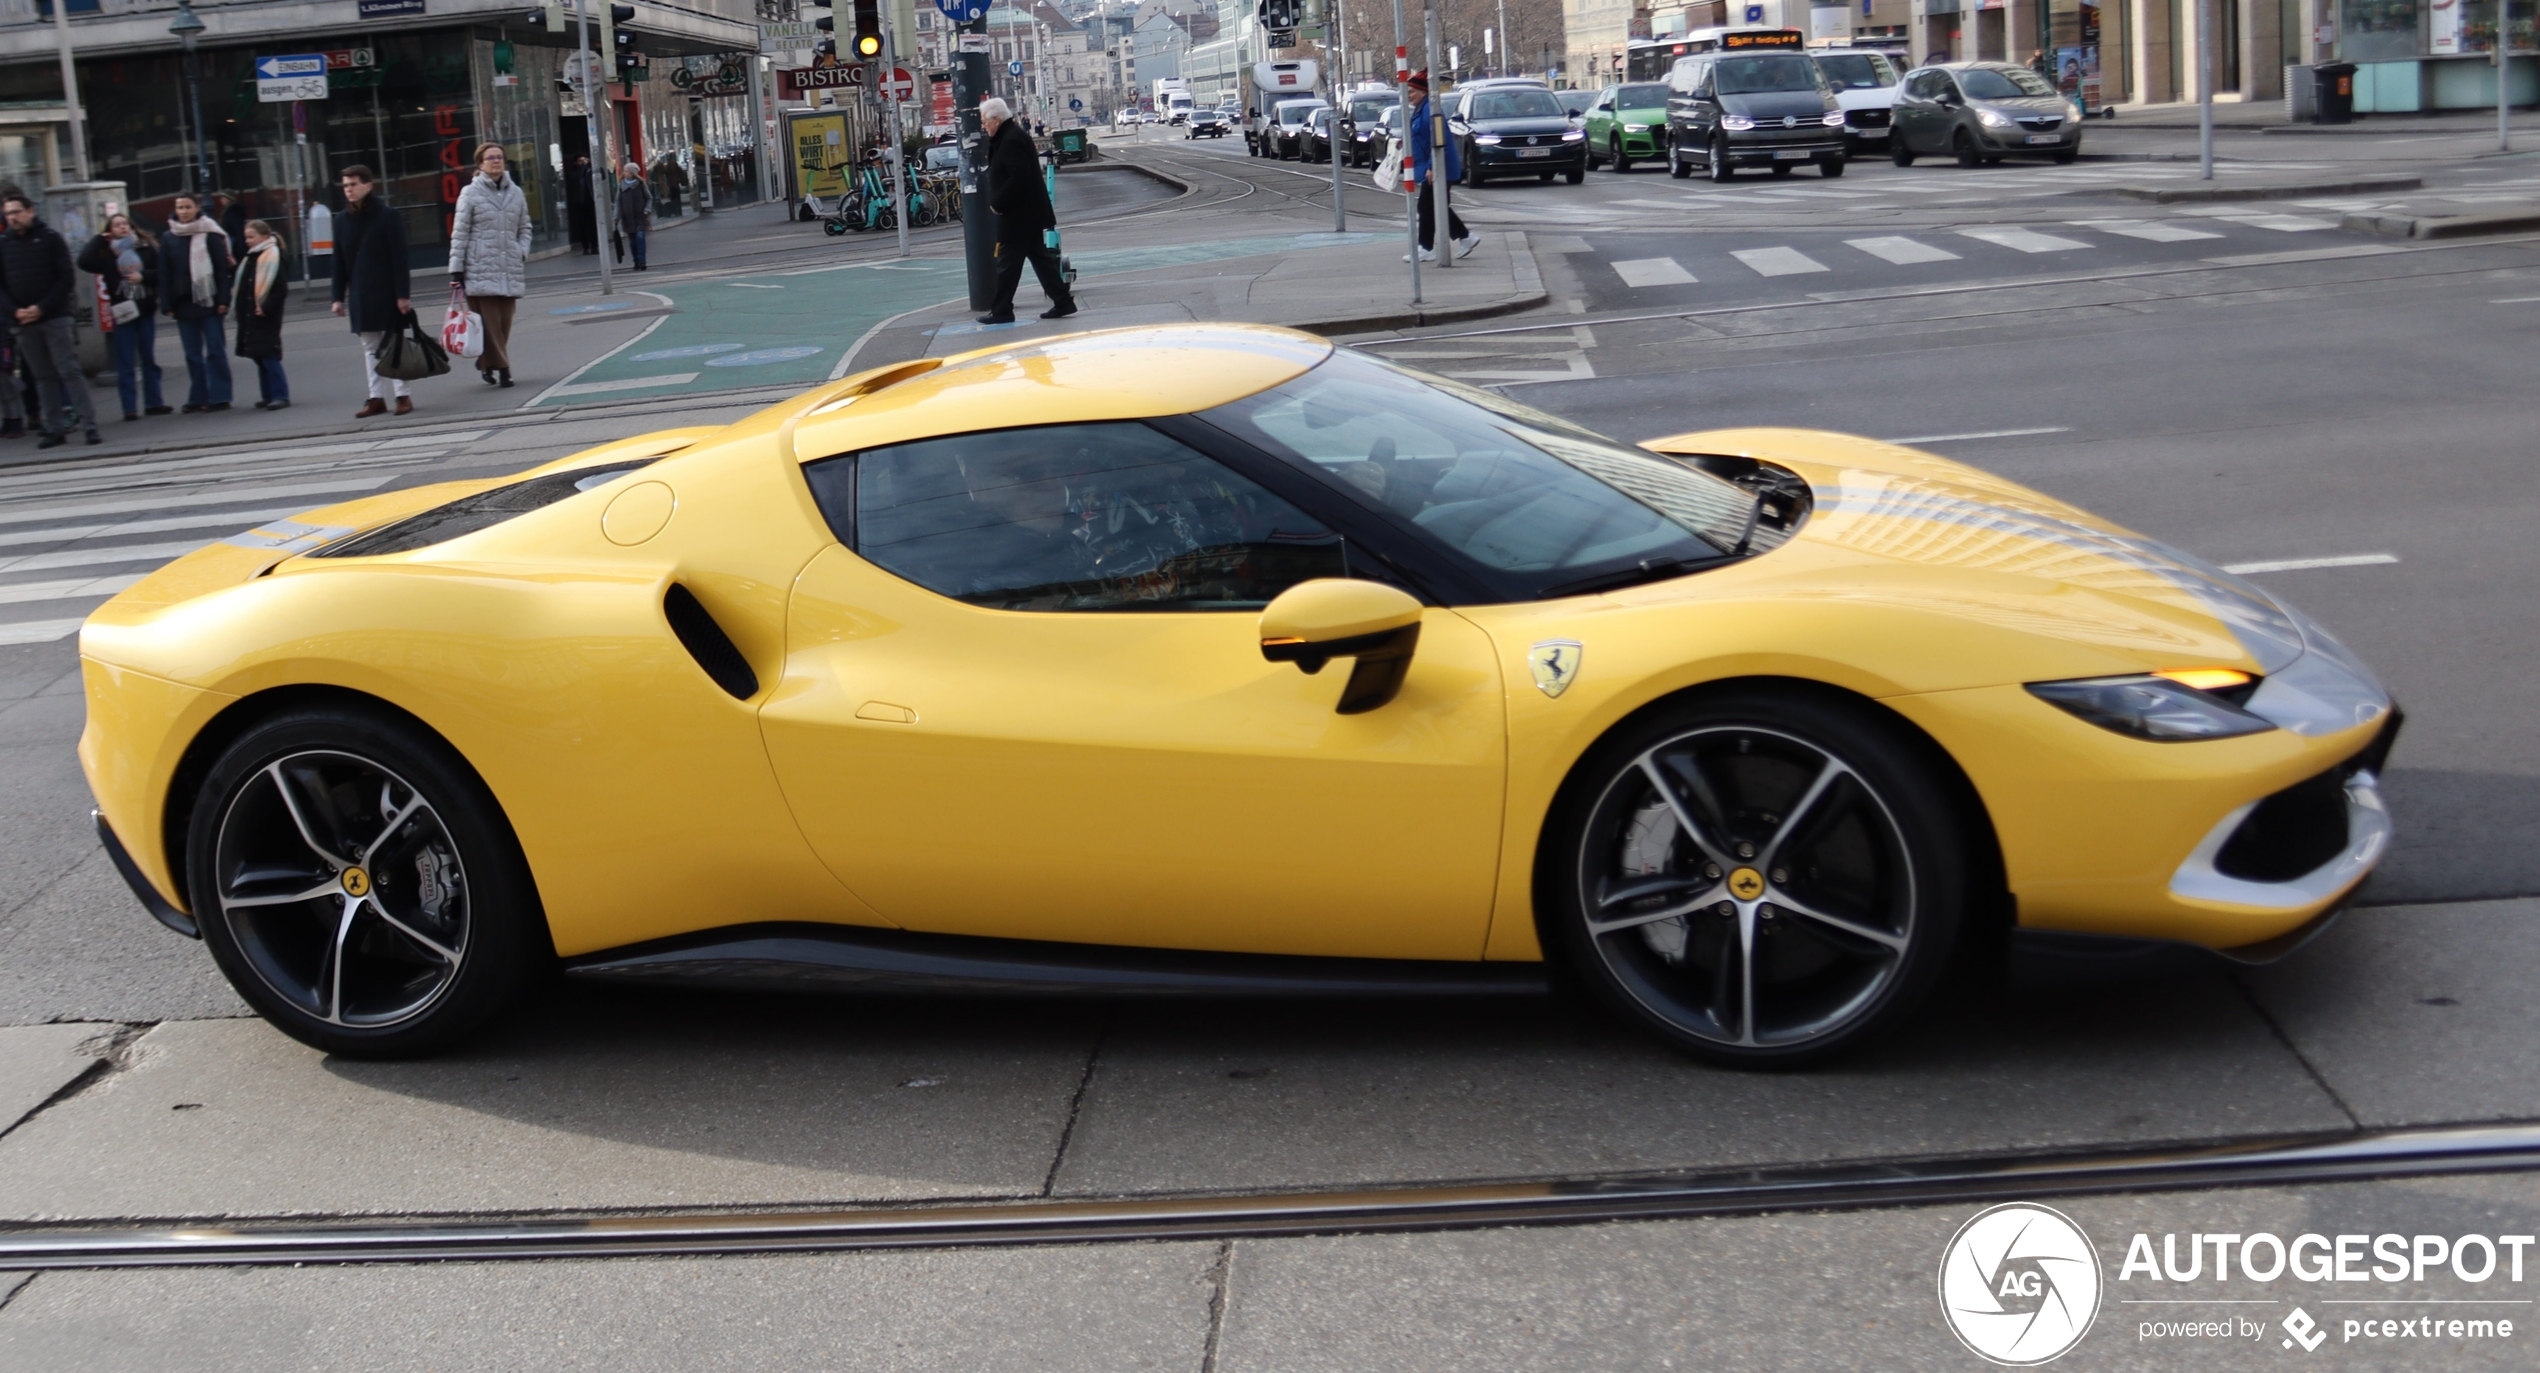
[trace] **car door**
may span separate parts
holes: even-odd
[[[1927,69],[1912,74],[1907,80],[1898,98],[1892,120],[1894,134],[1910,152],[1931,151],[1933,122],[1937,109],[1933,96],[1935,82],[1946,79],[1941,72]]]
[[[1384,570],[1322,522],[1228,465],[1147,424],[1109,423],[1006,430],[904,444],[812,464],[805,472],[842,542],[818,555],[797,580],[790,604],[785,677],[761,715],[770,755],[807,837],[840,880],[897,925],[932,932],[1172,948],[1419,958],[1478,958],[1495,890],[1505,743],[1499,670],[1487,635],[1453,611],[1430,608],[1401,694],[1362,715],[1335,712],[1347,665],[1310,674],[1262,656],[1260,605],[1299,580]]]
[[[1586,112],[1584,119],[1584,129],[1592,158],[1602,156],[1608,149],[1616,118],[1614,102],[1618,87],[1606,87],[1597,97]]]

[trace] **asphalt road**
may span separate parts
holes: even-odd
[[[1551,304],[1544,312],[1356,344],[1486,383],[1625,437],[1783,422],[1907,439],[2068,498],[2224,564],[2387,558],[2255,575],[2335,628],[2388,677],[2411,716],[2389,777],[2402,837],[2361,912],[2287,964],[1959,996],[1897,1045],[1805,1076],[1720,1074],[1655,1051],[1576,1005],[1138,1008],[796,1001],[561,989],[462,1054],[415,1066],[330,1063],[245,1020],[199,948],[148,923],[95,852],[71,746],[81,721],[70,641],[0,644],[0,1218],[44,1220],[614,1211],[1261,1190],[2099,1147],[2540,1117],[2533,920],[2540,917],[2540,733],[2534,719],[2530,337],[2540,320],[2540,244],[2519,240],[2396,254],[2333,229],[2272,227],[2083,193],[1870,206],[1837,199],[1654,210],[1617,201],[1676,194],[1664,176],[1594,177],[1582,188],[1492,187],[1477,210],[1534,238]],[[1931,1279],[1968,1206],[1567,1228],[825,1257],[647,1260],[0,1277],[0,1361],[13,1368],[420,1366],[1316,1369],[1977,1366],[1941,1326]],[[2297,1302],[2334,1332],[2318,1357],[2406,1368],[2529,1367],[2520,1343],[2345,1338],[2341,1321],[2474,1300],[2529,1314],[2540,1261],[2511,1283],[2168,1285],[2116,1277],[2131,1233],[2531,1233],[2540,1191],[2517,1176],[2074,1200],[2111,1283],[2101,1326],[2064,1367],[2206,1368],[2286,1357],[2279,1326]],[[2,471],[1,531],[96,530],[1,544],[0,588],[128,573],[109,553],[321,498],[276,488],[383,486],[523,466],[618,433],[738,414],[695,398],[397,444],[286,446],[213,464]],[[1193,188],[1166,213],[1087,236],[1101,246],[1309,228],[1331,208],[1296,172],[1203,146],[1152,153]],[[2153,1333],[2154,1302],[2239,1303],[2265,1336],[2223,1341]],[[2421,161],[2430,180],[2510,182],[2527,161]],[[9,624],[96,603],[62,591],[0,605]],[[2036,252],[1966,231],[2009,226],[2085,244]],[[1901,263],[1853,240],[1903,238],[1956,256]],[[2214,239],[2113,233],[2116,218],[2214,233]]]

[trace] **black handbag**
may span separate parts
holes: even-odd
[[[404,315],[404,329],[386,331],[374,355],[376,372],[380,376],[402,381],[415,381],[446,374],[452,369],[446,350],[423,330],[418,317],[410,311]]]

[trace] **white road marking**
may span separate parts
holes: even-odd
[[[94,578],[8,584],[0,584],[0,603],[19,603],[31,601],[114,595],[135,584],[148,574],[142,573]]]
[[[1610,264],[1627,286],[1638,288],[1696,283],[1698,279],[1669,256],[1649,259],[1617,261]]]
[[[52,520],[74,520],[100,515],[149,510],[162,510],[189,504],[233,503],[310,495],[338,494],[370,490],[390,480],[393,473],[357,479],[253,488],[239,491],[213,491],[164,494],[49,508],[32,508],[0,514],[0,524],[24,524]]]
[[[687,384],[702,374],[692,371],[601,382],[562,384],[551,388],[542,394],[538,399],[624,391]]]
[[[1888,439],[1883,441],[1896,444],[1918,444],[2027,436],[2070,432],[2071,426],[2048,427],[1941,434]]]
[[[2223,565],[2223,571],[2237,575],[2247,575],[2300,570],[2394,564],[2400,561],[2397,556],[2383,553],[2253,562]]]
[[[0,645],[45,642],[57,640],[77,631],[84,621],[80,619],[57,619],[51,620],[0,623]]]
[[[1766,248],[1734,251],[1731,255],[1758,274],[1766,277],[1823,272],[1831,269],[1786,245]]]
[[[1987,227],[1958,230],[1961,235],[2019,251],[2033,254],[2088,249],[2092,246],[2086,242],[2058,237],[2016,227]]]
[[[2246,217],[2241,221],[2254,227],[2281,232],[2306,232],[2335,229],[2338,225],[2334,221],[2310,217],[2276,214]]]
[[[1960,255],[1903,236],[1888,236],[1845,240],[1847,245],[1893,264],[1906,265],[1941,261],[1960,260]]]
[[[2492,300],[2488,303],[2495,304],[2531,303],[2540,302],[2540,296],[2528,296],[2524,297],[2503,298]]]
[[[205,541],[196,539],[187,541],[73,550],[0,559],[0,573],[102,565],[149,560],[163,562],[205,547]]]
[[[235,511],[98,525],[94,524],[19,531],[0,535],[0,547],[28,544],[69,542],[74,540],[160,532],[179,529],[208,528],[249,529],[264,521],[297,513],[302,507],[292,506],[250,511]]]
[[[2155,242],[2176,242],[2223,237],[2218,234],[2167,221],[2114,219],[2110,220],[2072,221],[2076,226],[2094,229],[2111,234]]]

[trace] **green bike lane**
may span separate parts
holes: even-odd
[[[968,291],[963,260],[948,257],[903,259],[752,273],[639,288],[635,299],[557,306],[547,314],[568,317],[668,308],[650,327],[534,397],[531,408],[623,398],[629,400],[772,386],[809,386],[846,374],[862,341],[896,317],[959,300]],[[1082,280],[1367,244],[1379,238],[1373,234],[1290,233],[1182,244],[1111,248],[1069,254]],[[1001,327],[963,326],[978,346],[992,345]]]

